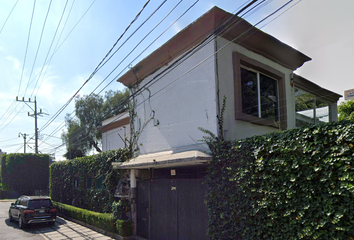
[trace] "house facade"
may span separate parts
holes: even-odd
[[[211,160],[206,144],[201,141],[206,134],[203,129],[216,136],[222,136],[228,140],[235,140],[276,131],[280,131],[308,124],[337,120],[337,101],[341,96],[325,89],[300,76],[293,72],[311,59],[305,55],[253,26],[246,21],[221,9],[214,7],[132,68],[118,80],[130,89],[133,109],[129,114],[129,120],[122,121],[106,120],[100,130],[103,134],[103,150],[109,150],[121,146],[117,142],[124,143],[120,137],[129,126],[129,136],[136,151],[133,159],[124,163],[114,163],[114,168],[130,170],[130,178],[132,213],[136,236],[146,239],[207,239],[207,210],[204,203],[205,186],[202,184],[206,171],[207,162]],[[327,111],[324,118],[317,112],[321,110]],[[220,116],[223,115],[223,122],[220,128]]]

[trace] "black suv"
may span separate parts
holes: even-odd
[[[52,203],[50,198],[46,196],[22,196],[18,198],[16,202],[11,204],[9,211],[9,220],[11,221],[15,220],[19,222],[19,227],[22,228],[26,227],[27,224],[37,223],[41,223],[45,222],[54,225],[56,220],[57,213]]]

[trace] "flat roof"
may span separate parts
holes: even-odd
[[[207,162],[212,160],[212,156],[208,154],[201,151],[195,150],[188,151],[175,153],[172,151],[167,151],[142,155],[141,155],[128,161],[122,163],[116,162],[112,163],[113,167],[117,169],[139,169],[160,168],[186,166],[200,165],[208,163]]]

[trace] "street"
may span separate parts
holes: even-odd
[[[39,240],[48,239],[52,240],[67,239],[91,239],[106,240],[111,238],[80,225],[62,218],[57,218],[56,224],[54,226],[50,226],[47,224],[38,224],[29,226],[23,230],[18,227],[18,222],[10,222],[8,218],[8,210],[11,203],[10,201],[8,202],[0,201],[0,240],[5,239],[7,240],[12,239],[24,239]]]

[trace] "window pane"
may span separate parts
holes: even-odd
[[[246,114],[251,115],[258,117],[258,103],[257,82],[257,74],[254,72],[241,68],[241,79],[242,101],[242,112]]]
[[[277,82],[276,80],[262,74],[260,74],[260,86],[261,108],[261,118],[267,118],[276,121],[278,121],[278,97]]]
[[[329,109],[328,104],[322,101],[318,98],[311,94],[307,92],[297,88],[295,88],[295,98],[296,120],[296,126],[299,127],[311,124],[317,124],[323,122],[329,122]]]

